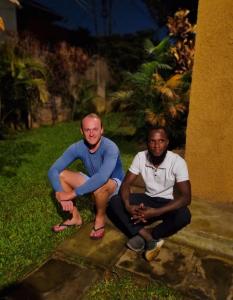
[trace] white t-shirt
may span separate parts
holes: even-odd
[[[148,159],[148,151],[146,150],[141,152],[137,153],[129,169],[130,172],[136,175],[141,174],[145,183],[145,192],[148,196],[153,197],[160,197],[168,199],[173,199],[173,190],[175,182],[180,182],[189,180],[187,165],[184,159],[177,154],[170,151],[167,151],[165,158],[161,164],[156,168]]]

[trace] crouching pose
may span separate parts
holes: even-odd
[[[95,239],[101,239],[104,235],[105,218],[106,208],[109,198],[118,192],[122,180],[124,176],[123,170],[118,148],[114,142],[103,136],[103,129],[101,120],[97,114],[89,114],[82,119],[81,126],[81,131],[83,139],[71,145],[55,163],[51,167],[48,173],[49,179],[55,191],[56,198],[64,211],[70,212],[70,218],[61,223],[54,226],[53,229],[56,233],[64,230],[70,226],[78,226],[82,224],[82,220],[75,202],[75,198],[89,193],[93,193],[96,207],[96,214],[93,228],[90,234],[90,238]],[[66,170],[67,166],[77,159],[81,160],[88,174]]]
[[[136,251],[144,251],[146,260],[150,261],[158,254],[159,250],[163,243],[163,238],[168,237],[174,234],[185,226],[190,223],[191,217],[190,211],[187,207],[191,202],[191,189],[186,162],[179,155],[167,150],[169,142],[166,129],[157,127],[159,128],[151,128],[148,133],[147,142],[147,150],[138,153],[135,157],[121,185],[119,196],[112,197],[109,207],[109,215],[112,220],[124,233],[130,237],[127,244],[130,249]],[[140,173],[145,183],[145,193],[131,193],[130,191],[134,181]],[[147,224],[151,224],[158,220],[163,221],[153,227],[148,228]],[[176,186],[176,193],[174,194],[174,186]]]

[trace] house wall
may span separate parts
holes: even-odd
[[[190,111],[188,119],[186,152],[185,156],[189,166],[189,170],[192,184],[193,195],[204,200],[233,202],[233,155],[232,151],[233,147],[233,91],[232,87],[233,75],[233,9],[232,0],[213,0],[209,1],[203,0],[199,0],[196,47],[192,86],[191,90]]]

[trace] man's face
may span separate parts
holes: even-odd
[[[84,139],[90,146],[94,146],[98,144],[100,140],[103,133],[103,129],[101,125],[101,121],[97,118],[87,117],[83,119],[82,124],[81,132],[82,132]]]
[[[162,155],[166,150],[168,146],[169,141],[164,130],[163,129],[160,129],[156,130],[152,130],[149,135],[148,140],[147,147],[148,145],[148,150],[151,155],[155,157],[158,157]]]

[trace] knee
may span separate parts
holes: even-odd
[[[124,205],[120,196],[119,195],[115,195],[111,197],[108,204],[108,208],[111,213],[115,215],[119,215],[117,214],[121,212],[125,209],[124,206]]]
[[[116,196],[111,197],[109,201],[109,205],[110,209],[116,210],[119,206],[120,202],[121,204],[121,199],[119,195],[114,195]]]
[[[186,208],[184,216],[185,225],[187,225],[191,223],[191,213],[189,209],[187,208]]]
[[[188,225],[189,223],[190,225],[191,219],[191,215],[190,210],[186,207],[182,209],[181,209],[180,213],[177,216],[176,220],[175,224],[176,222],[176,227],[180,229],[181,228],[182,228]]]
[[[67,173],[67,172],[68,171],[64,170],[60,172],[59,175],[59,179],[65,181]]]
[[[98,188],[98,189],[93,192],[95,198],[101,197],[101,195],[107,191],[105,185],[102,186]]]

